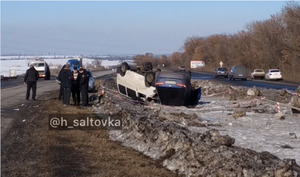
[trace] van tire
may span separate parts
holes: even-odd
[[[155,73],[153,72],[147,72],[145,75],[145,85],[148,87],[153,86],[155,79]]]
[[[147,71],[152,71],[153,67],[152,63],[150,62],[146,62],[144,65],[144,70]]]
[[[119,71],[121,76],[123,76],[127,73],[125,72],[130,69],[129,65],[127,64],[129,63],[123,62],[120,67]]]

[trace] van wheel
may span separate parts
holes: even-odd
[[[147,71],[152,71],[153,67],[152,63],[150,62],[146,62],[144,65],[144,70]]]
[[[123,62],[121,65],[120,69],[119,72],[120,70],[120,75],[123,76],[127,73],[125,72],[130,69],[129,65],[127,64],[129,63]]]
[[[148,88],[149,87],[154,84],[155,78],[155,73],[153,72],[147,72],[145,76],[145,84]]]

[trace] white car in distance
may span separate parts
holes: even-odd
[[[254,69],[254,70],[251,74],[251,79],[256,79],[257,78],[264,79],[265,78],[265,74],[266,74],[263,69]]]
[[[265,75],[265,80],[282,80],[282,77],[281,73],[279,69],[269,69],[267,73]]]

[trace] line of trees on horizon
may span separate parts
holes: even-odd
[[[256,68],[267,70],[275,68],[280,69],[285,80],[300,82],[300,5],[296,2],[289,2],[283,8],[280,13],[273,15],[268,19],[263,21],[256,21],[247,25],[245,30],[240,31],[235,34],[230,35],[224,34],[218,34],[205,37],[188,37],[183,45],[183,52],[174,52],[171,57],[164,56],[157,58],[151,53],[147,53],[144,55],[138,55],[133,58],[138,65],[148,61],[153,63],[154,66],[161,65],[163,64],[170,67],[184,66],[188,68],[191,60],[200,60],[205,61],[206,65],[202,70],[207,71],[213,71],[219,66],[219,62],[222,61],[225,67],[230,68],[234,65],[243,65],[247,67],[249,72]]]

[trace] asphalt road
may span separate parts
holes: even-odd
[[[284,89],[295,91],[298,87],[300,84],[300,83],[293,83],[285,81],[272,81],[258,80],[260,79],[254,80],[248,79],[247,81],[243,81],[239,80],[231,81],[227,78],[219,77],[221,78],[216,78],[215,79],[214,74],[210,73],[200,72],[193,72],[192,75],[192,79],[214,80],[215,80],[221,83],[224,83],[237,86],[254,87],[254,86],[258,88],[277,89],[277,90]]]
[[[6,81],[1,83],[1,139],[10,128],[13,123],[14,120],[12,115],[16,112],[17,112],[24,107],[24,105],[30,102],[34,102],[31,100],[27,101],[25,98],[27,86],[24,83],[22,79],[18,79],[20,80],[10,81]],[[44,80],[42,79],[38,80],[37,85],[37,94],[36,99],[39,101],[47,100],[48,99],[44,97],[45,93],[49,92],[50,91],[59,90],[59,84],[56,82],[55,77],[51,77],[51,79],[49,80]],[[97,72],[92,73],[95,78],[110,74],[115,73],[112,71],[101,71]]]

